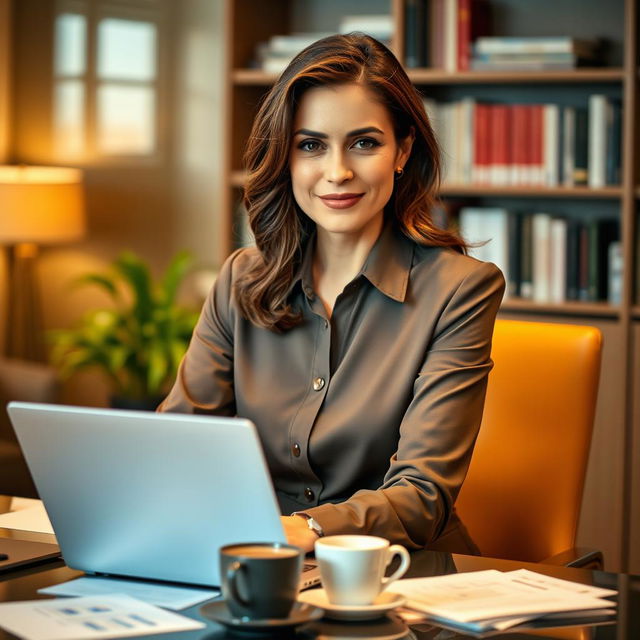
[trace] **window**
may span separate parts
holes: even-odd
[[[53,127],[55,148],[58,156],[84,160],[114,158],[153,158],[159,151],[158,127],[160,18],[161,0],[59,0],[55,24]]]

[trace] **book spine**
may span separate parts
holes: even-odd
[[[563,177],[563,185],[566,187],[574,187],[575,157],[575,109],[572,107],[565,107],[563,111],[563,142],[562,155]]]
[[[606,162],[607,184],[613,185],[617,185],[621,183],[621,141],[622,119],[622,111],[621,104],[617,101],[612,101],[609,103],[610,109],[610,119],[608,123],[607,134],[607,155]]]
[[[543,150],[545,172],[544,183],[547,186],[557,186],[559,182],[558,176],[559,172],[558,139],[559,139],[559,109],[558,105],[552,104],[547,104],[543,106],[544,129],[544,152]]]
[[[445,25],[444,34],[444,67],[447,72],[455,72],[457,65],[458,46],[457,42],[458,14],[458,0],[444,0],[444,21]]]
[[[557,303],[561,303],[565,301],[567,297],[566,292],[567,270],[567,221],[558,217],[551,220],[550,235],[550,272],[549,295],[551,302]]]
[[[521,247],[522,243],[522,216],[512,212],[508,217],[507,227],[508,225],[508,271],[506,297],[519,297],[521,294],[521,261],[522,251]]]
[[[608,294],[607,298],[609,303],[613,305],[619,305],[622,301],[623,262],[622,247],[622,243],[618,241],[610,243],[608,251]]]
[[[472,172],[473,168],[474,154],[473,144],[475,139],[474,122],[474,115],[476,107],[476,101],[472,98],[463,98],[461,102],[462,126],[458,134],[461,138],[461,159],[462,183],[467,184],[472,183],[473,179]]]
[[[476,47],[478,53],[504,53],[508,54],[519,53],[574,53],[578,43],[574,38],[566,37],[532,38],[520,37],[503,37],[490,36],[477,38]]]
[[[457,45],[457,69],[460,71],[467,71],[470,67],[471,26],[471,0],[458,0],[458,9],[457,36],[458,40]]]
[[[589,230],[587,224],[582,223],[579,229],[579,256],[578,297],[580,301],[589,301]]]
[[[586,185],[588,182],[589,171],[588,132],[588,113],[586,109],[578,108],[575,111],[574,157],[575,161],[574,170],[574,185]]]
[[[588,185],[592,188],[597,188],[605,186],[606,180],[606,136],[607,126],[606,122],[607,100],[604,95],[594,94],[589,97],[589,119],[588,142]]]
[[[527,114],[525,105],[514,105],[510,107],[512,115],[511,150],[510,154],[511,164],[509,174],[509,183],[513,185],[519,185],[524,183],[523,176],[525,153],[527,141]]]
[[[580,259],[579,255],[580,237],[580,224],[574,219],[568,221],[567,226],[566,259],[567,266],[566,293],[567,300],[575,301],[579,300],[579,271]]]
[[[523,215],[521,222],[522,229],[521,232],[521,267],[520,296],[525,299],[533,299],[533,234],[532,230],[533,220],[533,215],[529,213]]]
[[[533,216],[532,235],[533,239],[533,301],[543,303],[548,302],[550,298],[550,249],[551,215],[544,213],[535,213]]]
[[[408,68],[416,68],[421,66],[422,62],[420,53],[422,45],[421,31],[425,21],[421,19],[421,14],[422,0],[405,0],[405,66]]]
[[[491,106],[490,136],[488,142],[490,153],[491,183],[495,185],[502,186],[509,184],[510,160],[509,121],[510,109],[505,105],[496,104]]]
[[[489,141],[490,133],[489,129],[490,123],[491,106],[484,103],[475,103],[473,127],[474,131],[473,148],[474,159],[472,168],[471,181],[477,184],[484,184],[488,182],[490,167]]]
[[[531,107],[531,138],[532,142],[531,149],[532,153],[531,157],[530,172],[530,184],[537,185],[544,185],[544,105],[538,104]]]
[[[431,66],[438,69],[444,68],[444,42],[443,38],[445,30],[444,27],[444,0],[430,0],[428,9],[430,18],[430,23],[428,27],[430,35],[429,41],[430,45],[430,53],[429,58]]]

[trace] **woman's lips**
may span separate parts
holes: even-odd
[[[346,193],[348,194],[328,194],[323,196],[319,196],[325,205],[333,209],[344,209],[352,207],[360,201],[364,194]]]

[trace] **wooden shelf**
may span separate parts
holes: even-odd
[[[605,302],[575,302],[553,303],[538,303],[528,300],[513,298],[504,299],[500,308],[501,311],[550,315],[567,315],[585,317],[596,317],[617,318],[620,314],[620,308]]]
[[[576,187],[516,186],[472,185],[461,185],[445,184],[441,186],[440,195],[447,196],[493,196],[516,197],[538,197],[571,198],[612,199],[622,198],[623,190],[621,186],[611,186],[595,189],[584,186]]]
[[[408,74],[411,80],[417,84],[463,85],[468,84],[518,84],[541,83],[615,83],[622,82],[624,78],[624,70],[617,68],[582,68],[573,70],[562,71],[518,72],[505,71],[483,72],[447,72],[435,69],[409,69]],[[271,86],[280,75],[276,73],[268,73],[258,69],[234,69],[231,74],[233,83],[237,85],[258,86]]]

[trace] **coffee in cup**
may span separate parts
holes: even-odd
[[[315,553],[319,567],[323,586],[330,602],[337,605],[358,606],[371,604],[381,592],[394,581],[403,576],[409,567],[410,559],[408,551],[400,545],[390,545],[389,541],[379,537],[363,535],[337,535],[320,538],[315,543]],[[400,566],[391,576],[385,577],[385,570],[396,555],[400,557]]]
[[[284,618],[288,616],[297,597],[303,558],[301,548],[281,543],[242,543],[223,546],[220,550],[220,573],[223,596],[232,615],[238,618],[253,620],[259,619]]]

